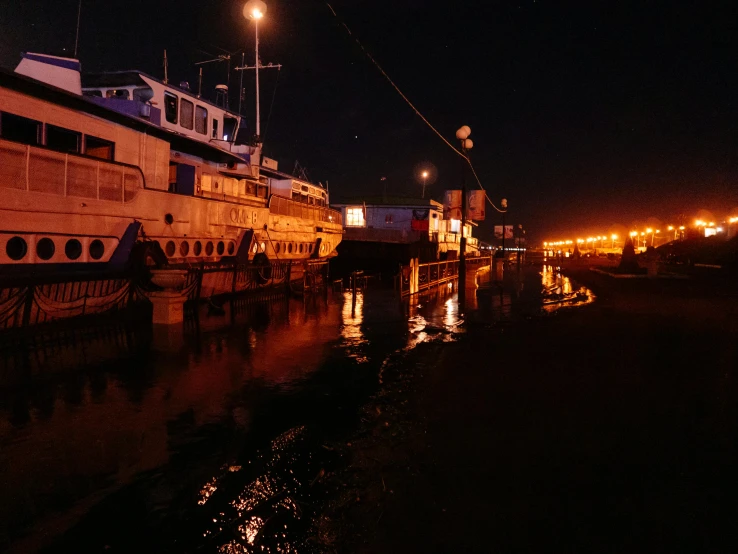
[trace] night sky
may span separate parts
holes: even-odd
[[[679,213],[689,219],[702,208],[721,215],[738,208],[738,10],[733,2],[564,2],[540,0],[461,2],[335,0],[331,5],[406,94],[448,139],[464,123],[472,128],[473,161],[492,198],[509,198],[509,222],[524,223],[532,237],[542,240],[575,231],[605,232],[615,223],[629,226],[652,216],[671,223]],[[282,170],[291,171],[296,158],[314,181],[329,182],[333,196],[382,193],[384,176],[391,193],[420,194],[419,168],[432,162],[438,175],[429,192],[439,200],[444,189],[459,186],[462,163],[416,116],[365,57],[321,0],[267,0],[268,12],[260,27],[262,63],[283,63],[271,118],[266,126],[277,74],[274,70],[262,72],[262,130],[266,141],[265,154],[278,159]],[[168,50],[171,81],[197,83],[195,62],[245,47],[253,65],[253,28],[241,15],[242,2],[211,0],[99,2],[83,1],[79,56],[85,72],[137,68],[162,77],[162,50]],[[0,65],[12,69],[23,50],[70,56],[74,45],[77,0],[1,0]],[[225,64],[205,65],[205,92],[226,79]],[[247,93],[244,110],[249,126],[253,121],[253,74],[243,80]],[[232,107],[237,103],[238,75],[232,73]],[[481,239],[488,235],[489,221],[482,225]]]

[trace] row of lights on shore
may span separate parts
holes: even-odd
[[[642,231],[634,230],[629,233],[629,235],[633,241],[640,240],[646,241],[650,235],[652,241],[661,233],[661,229],[648,228]],[[619,238],[617,234],[613,234],[609,236],[602,235],[585,239],[581,238],[576,239],[576,243],[580,245],[585,244],[595,246],[598,241],[602,247],[603,241],[611,241],[613,246],[615,241]],[[698,219],[694,221],[694,226],[699,229],[714,229],[716,234],[724,231],[723,227],[716,226],[715,222]],[[575,240],[560,240],[558,241],[548,241],[543,243],[544,247],[573,245]],[[683,234],[686,229],[685,225],[677,226],[669,225],[666,230],[674,233],[674,239]],[[728,225],[738,223],[738,216],[734,217],[730,217],[727,221]]]

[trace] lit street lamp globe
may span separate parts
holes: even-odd
[[[462,141],[463,149],[466,150],[471,150],[473,147],[473,142],[471,139],[467,138]]]
[[[471,130],[469,126],[464,125],[456,131],[456,138],[463,141],[464,140],[468,138],[471,133]]]
[[[251,19],[258,20],[262,18],[265,14],[267,10],[267,6],[265,2],[261,0],[248,0],[245,4],[243,10],[243,14],[246,19]]]

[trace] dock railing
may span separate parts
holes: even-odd
[[[415,260],[411,260],[410,265],[401,267],[401,271],[396,280],[396,289],[404,296],[418,293],[436,286],[457,280],[460,260],[433,262],[420,264]],[[467,270],[490,266],[492,257],[473,257],[466,260]]]

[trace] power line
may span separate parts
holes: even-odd
[[[485,194],[486,199],[496,211],[504,213],[508,210],[501,210],[493,203],[483,186],[471,162],[470,158],[458,149],[442,135],[416,107],[388,75],[381,66],[367,50],[356,36],[352,32],[348,26],[344,23],[330,4],[331,3],[325,2],[326,5],[336,19],[346,31],[373,64],[402,98],[430,129],[450,148],[457,154],[466,160],[476,180],[479,187]]]

